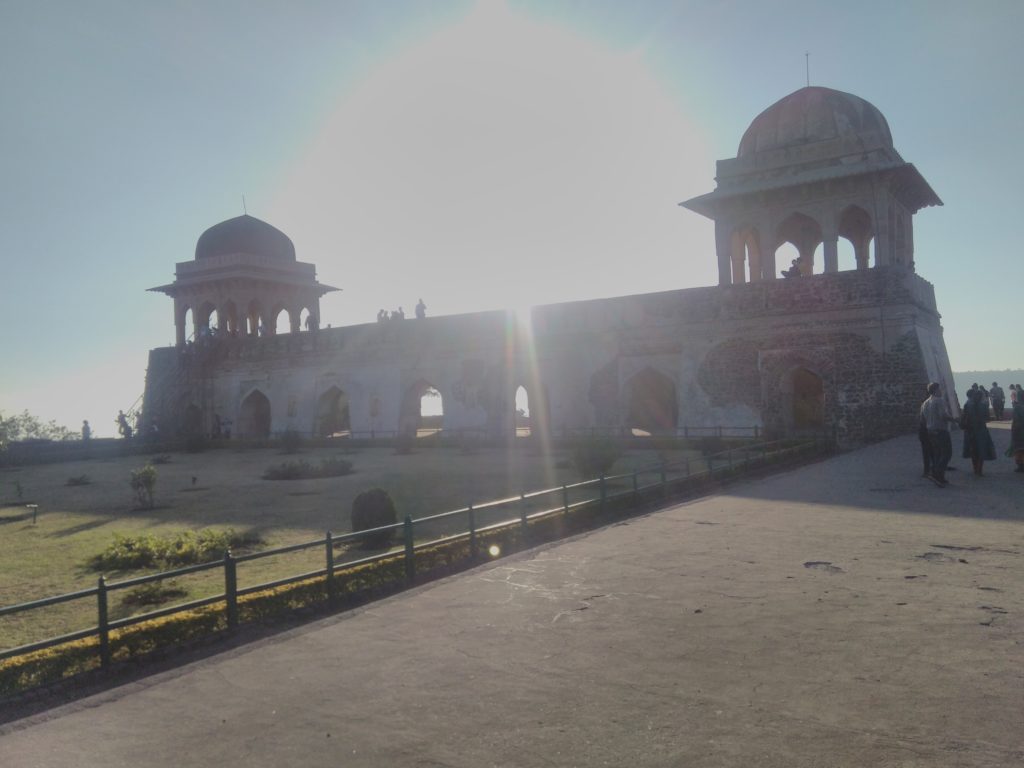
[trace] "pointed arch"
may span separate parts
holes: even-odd
[[[824,382],[821,376],[806,367],[798,366],[789,371],[784,391],[788,394],[791,424],[794,430],[820,429],[824,427]]]
[[[272,415],[270,401],[259,389],[253,389],[241,402],[236,423],[236,432],[239,437],[245,439],[265,439],[270,436]]]
[[[315,434],[322,437],[340,436],[350,432],[351,428],[350,424],[349,403],[346,393],[339,386],[332,386],[321,394],[317,402],[317,410],[315,430]]]
[[[401,434],[425,436],[439,433],[443,428],[444,399],[440,390],[425,378],[419,378],[407,389],[402,404],[399,420],[399,430]]]
[[[631,430],[637,430],[650,434],[675,434],[678,423],[678,400],[674,380],[649,366],[632,377],[627,384],[628,402],[626,427]]]
[[[871,246],[874,238],[874,228],[871,216],[868,212],[858,205],[849,205],[841,213],[839,218],[838,231],[839,236],[851,244],[853,251],[854,269],[865,269],[869,268]]]
[[[823,243],[822,227],[813,217],[801,212],[794,212],[784,219],[777,229],[776,234],[778,243],[789,243],[797,249],[801,275],[811,275],[814,271],[814,257],[816,249]]]

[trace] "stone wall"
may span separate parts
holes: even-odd
[[[507,434],[513,429],[515,388],[525,385],[534,411],[554,432],[599,426],[627,429],[644,393],[637,382],[654,382],[651,392],[674,392],[676,426],[761,426],[778,433],[794,431],[794,372],[802,369],[821,380],[822,428],[834,430],[844,443],[857,443],[912,430],[927,381],[951,376],[931,286],[908,269],[890,267],[722,287],[698,288],[537,307],[526,325],[509,312],[491,312],[364,325],[260,338],[223,338],[173,350],[153,350],[147,379],[146,416],[177,428],[183,407],[195,404],[203,414],[203,428],[209,431],[214,415],[237,421],[239,406],[249,393],[258,390],[271,402],[272,432],[316,430],[318,399],[333,386],[347,395],[352,429],[359,432],[407,431],[415,420],[416,393],[428,384],[442,393],[445,429]]]

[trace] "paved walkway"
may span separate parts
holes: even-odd
[[[0,728],[0,766],[94,766],[536,766],[1024,766],[1024,481],[1003,458],[982,479],[960,469],[943,490],[920,478],[916,437],[887,442],[503,560],[344,615],[331,618]]]

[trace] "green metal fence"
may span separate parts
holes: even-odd
[[[0,618],[78,600],[96,600],[97,625],[0,651],[0,661],[89,637],[97,637],[101,667],[110,666],[110,632],[140,623],[222,602],[228,629],[239,626],[239,597],[315,578],[325,578],[327,602],[334,604],[339,579],[344,579],[346,569],[395,557],[403,557],[405,578],[412,582],[416,576],[416,554],[425,548],[468,540],[472,560],[478,558],[480,538],[489,532],[519,529],[521,540],[528,543],[531,521],[591,509],[604,512],[610,504],[631,506],[668,497],[681,483],[734,470],[771,458],[806,455],[831,447],[830,441],[822,437],[797,442],[782,440],[741,445],[709,456],[647,466],[624,474],[611,475],[469,505],[463,508],[414,519],[408,516],[400,523],[336,536],[329,531],[321,539],[239,555],[227,551],[222,559],[109,583],[100,575],[96,587],[0,608]],[[111,593],[186,575],[220,569],[223,574],[223,589],[221,593],[122,618],[110,619],[109,611]],[[283,578],[242,587],[238,583],[238,566],[256,560],[321,549],[324,566]],[[338,546],[358,543],[367,536],[387,532],[400,536],[401,544],[373,555],[338,560]]]

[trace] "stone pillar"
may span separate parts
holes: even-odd
[[[186,343],[185,313],[187,308],[183,306],[178,300],[175,300],[175,319],[176,341],[176,345],[181,346]]]
[[[288,312],[290,329],[290,333],[297,333],[301,330],[300,326],[301,314],[301,309],[296,310],[294,307],[284,310]]]
[[[866,233],[853,241],[854,253],[855,255],[856,267],[859,270],[869,269],[869,250],[871,235]]]
[[[732,284],[731,271],[731,245],[730,228],[727,222],[720,220],[715,220],[715,230],[716,250],[718,259],[719,285],[723,286]]]
[[[834,234],[827,234],[823,242],[824,265],[823,270],[826,273],[834,273],[839,271],[838,262],[838,236]]]

